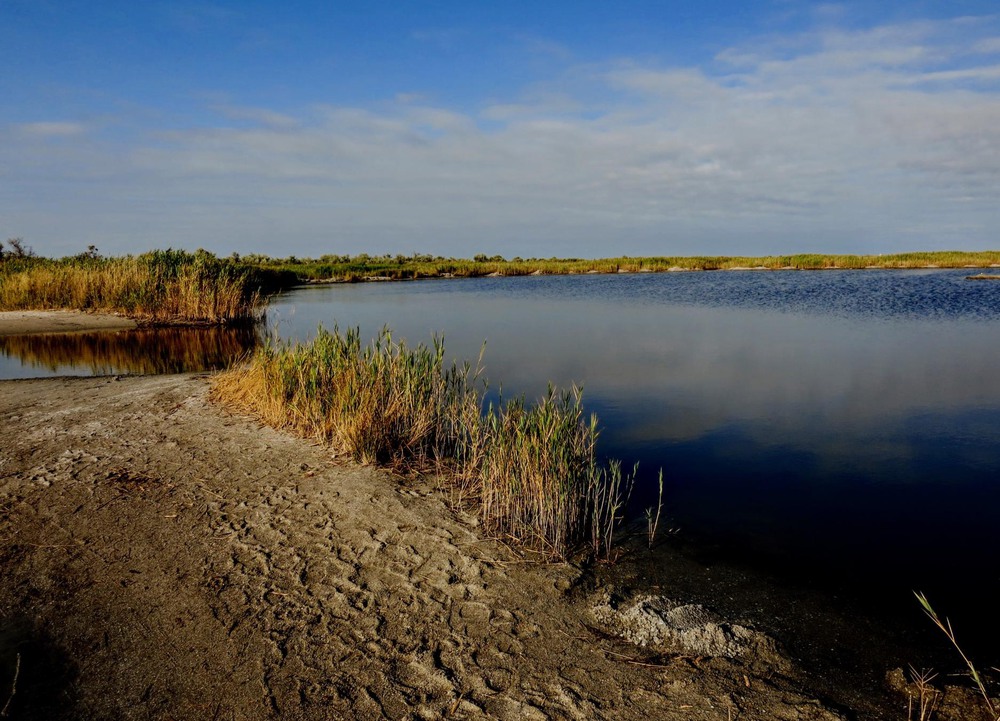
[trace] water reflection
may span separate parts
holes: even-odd
[[[254,327],[206,327],[202,328],[149,328],[109,332],[42,334],[0,337],[0,378],[21,378],[73,374],[109,375],[116,374],[154,374],[209,371],[224,367],[253,349],[261,341],[261,331]]]
[[[448,352],[460,359],[476,359],[486,338],[486,376],[506,394],[542,395],[547,382],[583,384],[585,405],[601,417],[601,452],[640,464],[649,480],[661,466],[667,471],[670,519],[700,544],[707,558],[735,559],[784,577],[898,607],[910,603],[916,586],[964,611],[972,624],[988,620],[980,601],[1000,592],[991,545],[1000,521],[1000,414],[1000,284],[966,283],[963,271],[919,273],[678,274],[653,276],[489,279],[307,289],[283,297],[270,311],[282,337],[307,338],[320,325],[358,326],[371,337],[385,324],[410,342],[427,342],[433,333],[444,333]]]

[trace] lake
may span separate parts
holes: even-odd
[[[549,383],[583,386],[585,407],[600,416],[600,453],[641,465],[635,507],[649,506],[658,469],[666,476],[665,513],[674,532],[666,544],[683,543],[703,564],[727,563],[859,605],[875,613],[923,624],[911,591],[923,590],[977,651],[994,654],[1000,639],[991,615],[1000,582],[995,546],[1000,518],[1000,282],[970,282],[965,271],[721,272],[520,277],[324,286],[297,289],[275,299],[267,313],[267,332],[288,339],[309,339],[319,326],[359,327],[369,337],[386,325],[412,345],[443,334],[449,356],[475,361],[480,355],[493,392],[537,398]],[[48,373],[37,351],[34,371],[13,346],[25,342],[0,338],[0,377]],[[238,355],[259,340],[218,336],[197,341],[211,354]],[[128,372],[92,361],[76,368],[78,372]],[[185,369],[161,358],[147,373]],[[64,352],[54,372],[74,372]]]
[[[269,312],[269,321],[283,338],[308,338],[319,325],[358,326],[371,337],[384,325],[412,344],[441,333],[452,356],[475,361],[482,350],[485,375],[506,395],[541,396],[547,383],[583,385],[585,406],[601,418],[601,453],[640,465],[639,509],[650,503],[657,470],[665,471],[668,524],[706,560],[740,564],[797,585],[850,599],[877,614],[902,617],[925,628],[911,591],[921,590],[966,632],[968,644],[988,654],[996,650],[993,614],[1000,578],[995,547],[1000,521],[1000,283],[966,281],[966,271],[827,271],[819,272],[727,272],[501,278],[311,287],[280,297]]]

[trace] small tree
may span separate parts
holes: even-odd
[[[16,258],[27,258],[34,257],[35,253],[31,247],[24,244],[23,239],[19,237],[9,238],[8,237],[7,244],[11,249],[6,253]]]

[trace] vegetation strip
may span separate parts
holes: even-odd
[[[260,255],[243,256],[241,260],[266,269],[294,275],[304,282],[354,282],[432,278],[618,273],[731,270],[908,269],[931,268],[984,268],[1000,266],[1000,251],[965,252],[961,251],[940,251],[876,255],[845,255],[797,254],[756,257],[710,256],[623,257],[599,259],[528,259],[478,255],[470,260],[418,254],[370,256],[325,255],[317,259],[290,257],[278,259]]]
[[[254,321],[260,316],[267,293],[280,286],[277,273],[231,259],[221,259],[205,251],[194,252],[167,250],[117,258],[103,258],[94,254],[84,254],[59,260],[7,253],[0,256],[0,307],[1,311],[68,309],[115,313],[149,324],[228,324]]]
[[[600,259],[528,259],[478,255],[471,260],[425,255],[324,255],[318,259],[276,258],[260,255],[218,257],[207,251],[155,250],[136,256],[104,258],[91,245],[86,252],[60,259],[40,258],[18,238],[0,244],[0,311],[69,309],[120,314],[146,324],[227,324],[252,321],[260,317],[267,295],[298,284],[502,276],[728,270],[773,270],[971,268],[1000,267],[1000,251],[963,252],[945,251],[872,256],[803,254],[759,257],[624,257]],[[998,276],[978,275],[970,279],[991,279]]]
[[[442,340],[412,348],[394,341],[386,329],[369,346],[363,346],[357,329],[341,333],[336,327],[332,333],[321,329],[312,343],[268,345],[259,349],[247,362],[216,377],[213,392],[218,399],[257,414],[267,423],[321,439],[358,461],[405,470],[434,469],[450,482],[458,500],[475,504],[486,532],[562,558],[586,542],[599,557],[609,554],[615,528],[622,518],[633,476],[624,475],[618,463],[602,466],[596,462],[597,418],[585,418],[578,389],[561,392],[552,387],[540,401],[530,406],[521,399],[485,404],[485,384],[471,364],[445,364]]]

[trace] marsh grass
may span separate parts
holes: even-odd
[[[306,436],[322,439],[358,462],[388,466],[397,470],[438,470],[461,499],[476,504],[483,527],[494,536],[562,558],[587,541],[598,555],[607,556],[626,503],[624,489],[631,485],[631,477],[623,478],[619,464],[603,467],[596,462],[597,418],[585,417],[578,388],[562,393],[553,388],[537,403],[528,405],[522,398],[485,404],[485,385],[478,365],[446,363],[443,340],[413,347],[394,341],[387,329],[368,345],[362,345],[358,329],[342,333],[336,328],[331,332],[321,329],[309,344],[270,344],[259,349],[247,362],[216,377],[213,393],[221,400],[254,413],[271,425],[290,428]]]
[[[258,268],[226,259],[220,259],[205,251],[191,252],[166,250],[141,255],[107,259],[83,256],[58,260],[39,258],[5,258],[0,264],[0,310],[69,309],[118,313],[148,323],[194,323],[217,324],[252,320],[260,316],[267,287],[267,274]]]
[[[622,257],[598,259],[527,259],[478,256],[471,260],[414,255],[410,256],[324,256],[318,259],[274,259],[263,256],[251,256],[245,259],[261,267],[293,274],[303,281],[359,282],[374,279],[405,280],[426,278],[581,274],[592,273],[625,273],[746,269],[778,270],[783,269],[809,270],[878,268],[889,269],[988,267],[1000,265],[1000,251],[965,252],[961,251],[938,251],[875,255],[794,254],[767,256],[708,256]]]

